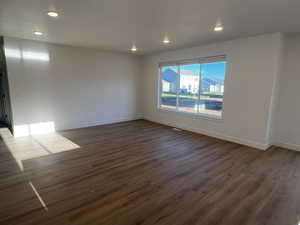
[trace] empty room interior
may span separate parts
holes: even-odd
[[[0,225],[300,225],[300,0],[61,0],[0,0]]]

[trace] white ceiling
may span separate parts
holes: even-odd
[[[274,32],[300,32],[300,0],[0,0],[0,35],[45,41],[55,43],[94,48],[122,51],[128,51],[134,42],[140,54],[177,48],[253,35]],[[220,33],[213,32],[213,27],[219,19],[224,26],[224,31]],[[60,14],[58,19],[49,18],[46,14],[49,9],[57,10]],[[166,34],[173,43],[168,46],[163,45],[162,40]],[[33,30],[41,30],[46,34],[41,37],[33,36]]]

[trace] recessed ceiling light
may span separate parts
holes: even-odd
[[[164,44],[169,44],[170,42],[171,41],[167,38],[169,37],[165,37],[163,41]]]
[[[54,11],[48,11],[47,15],[48,13],[48,16],[53,17],[58,17],[58,13]]]
[[[44,34],[40,31],[34,31],[34,34],[38,36],[42,36]]]
[[[131,49],[132,52],[136,52],[137,50],[136,46],[134,44]]]
[[[219,32],[217,31],[222,31],[223,30],[223,26],[221,24],[217,24],[214,29],[214,31]]]

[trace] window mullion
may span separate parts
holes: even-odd
[[[202,72],[202,65],[203,64],[199,63],[199,68],[200,66],[199,71],[199,81],[198,96],[198,102],[197,113],[199,113],[200,109],[200,102],[201,98],[200,100],[201,90],[201,86]]]
[[[162,85],[163,87],[162,80],[162,69],[160,66],[159,71],[159,83],[158,81],[159,89],[158,104],[159,108],[161,108],[161,104],[162,92],[162,88],[163,90]]]
[[[177,65],[177,72],[176,87],[177,87],[176,92],[176,110],[178,110],[179,104],[179,97],[180,81],[180,67],[181,66]]]

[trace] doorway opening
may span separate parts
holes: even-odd
[[[13,125],[12,118],[12,114],[10,98],[9,89],[9,85],[7,73],[6,61],[4,47],[4,38],[0,36],[0,127],[8,127],[13,134],[13,128],[12,123]]]

